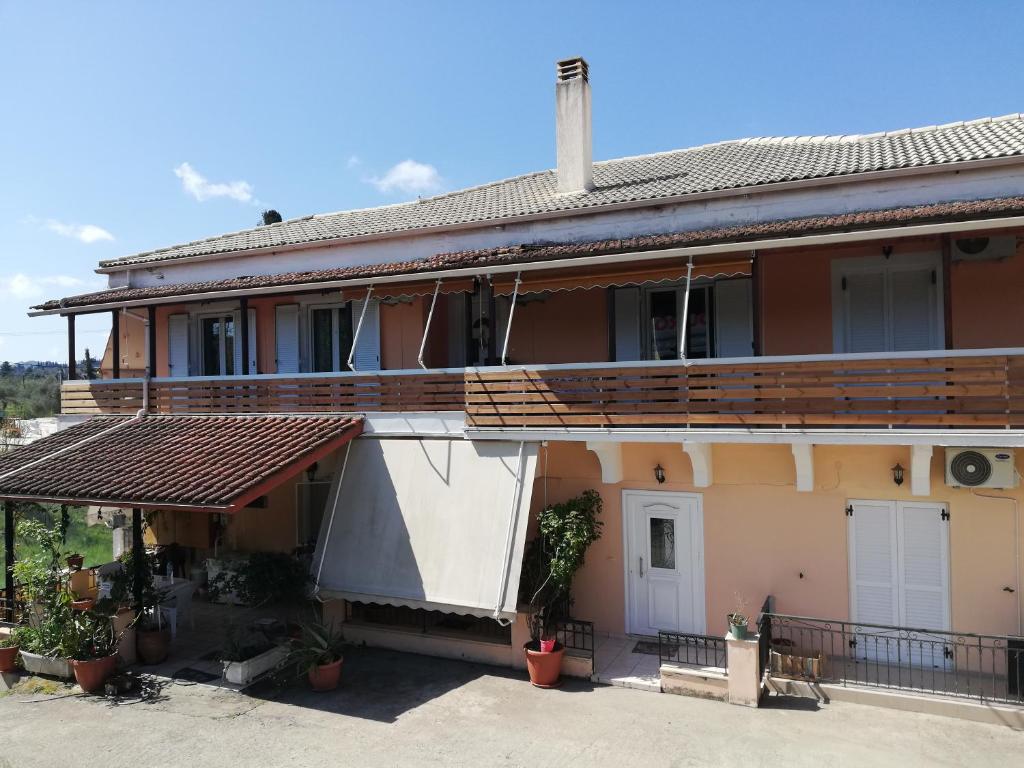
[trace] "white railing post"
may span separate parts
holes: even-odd
[[[367,309],[372,296],[373,287],[372,283],[368,288],[367,293],[353,337],[351,347],[347,361],[347,365],[350,370],[355,371],[353,363],[359,337]]]

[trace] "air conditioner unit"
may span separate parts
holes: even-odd
[[[1014,488],[1018,483],[1013,450],[1007,449],[972,448],[946,448],[946,485],[953,487],[992,488]]]
[[[971,236],[953,239],[951,245],[951,260],[956,261],[979,260],[997,260],[1011,257],[1015,254],[1017,246],[1017,237],[1013,235],[999,235],[997,236]]]

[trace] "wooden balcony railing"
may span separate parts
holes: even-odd
[[[155,413],[465,411],[467,426],[500,428],[705,426],[732,425],[759,427],[888,427],[893,426],[995,428],[1024,427],[1024,348],[957,352],[837,355],[713,360],[515,367],[213,378],[157,379],[149,381],[149,409]],[[63,413],[134,413],[143,406],[143,380],[68,381],[61,392]]]

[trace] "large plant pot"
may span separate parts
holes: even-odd
[[[170,631],[165,629],[136,630],[136,646],[139,658],[144,665],[154,665],[163,662],[168,656],[170,640]]]
[[[116,667],[116,655],[103,658],[84,661],[72,660],[71,664],[76,681],[85,693],[93,693],[103,688],[106,681],[112,674]]]
[[[339,659],[331,664],[314,666],[308,672],[308,679],[313,690],[319,692],[325,692],[335,690],[339,685],[343,659]]]
[[[0,672],[10,672],[15,670],[19,650],[17,646],[11,647],[0,648]]]
[[[288,654],[288,648],[281,646],[277,646],[252,658],[242,661],[223,661],[225,681],[240,686],[247,686],[263,675],[275,668],[284,661]]]
[[[539,641],[530,641],[524,645],[528,670],[531,683],[536,687],[547,688],[556,687],[559,683],[564,647],[559,644],[555,645],[555,650],[548,652],[539,651]]]
[[[27,652],[22,649],[21,653],[22,663],[26,671],[31,674],[51,676],[66,679],[72,679],[74,675],[69,659],[59,657],[55,658]]]

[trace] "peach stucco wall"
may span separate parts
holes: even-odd
[[[516,307],[513,317],[508,356],[509,362],[542,364],[607,361],[608,357],[607,293],[603,288],[552,293],[539,301],[529,301]],[[498,339],[499,354],[504,339]]]
[[[1021,299],[1021,293],[1024,288],[1024,240],[1014,257],[1001,261],[958,262],[951,266],[952,310],[954,333],[954,347],[969,348],[1024,346],[1024,303]]]
[[[842,620],[849,617],[849,596],[846,507],[849,499],[924,500],[910,495],[908,483],[899,489],[892,483],[890,467],[898,461],[910,467],[908,447],[816,447],[815,452],[816,490],[809,493],[797,493],[792,455],[788,445],[721,445],[713,447],[714,485],[703,489],[693,487],[690,461],[678,444],[629,444],[624,449],[624,482],[614,485],[602,485],[597,457],[581,443],[551,443],[541,454],[533,504],[535,511],[592,487],[602,492],[604,535],[592,548],[574,586],[576,616],[595,621],[599,631],[625,631],[625,594],[622,491],[628,489],[698,492],[703,498],[707,630],[711,634],[722,632],[737,593],[745,599],[749,612],[756,612],[765,594],[775,595],[777,611]],[[1022,495],[1020,491],[992,492],[1007,499],[994,499],[944,486],[941,450],[937,450],[932,461],[932,500],[948,503],[951,514],[951,626],[962,631],[1018,632],[1018,595],[1002,591],[1005,586],[1016,588],[1015,508]],[[668,479],[661,487],[653,481],[653,467],[661,463]]]

